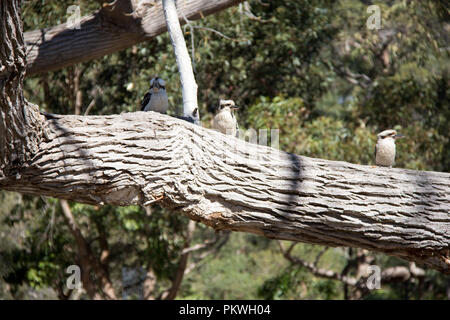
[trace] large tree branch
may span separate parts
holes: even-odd
[[[256,233],[270,238],[291,240],[331,246],[353,246],[403,257],[413,261],[424,263],[449,274],[450,214],[450,174],[374,167],[303,157],[250,143],[167,116],[151,112],[136,112],[106,116],[58,116],[47,121],[48,139],[40,144],[39,152],[20,171],[20,177],[6,175],[0,182],[0,189],[57,197],[85,203],[121,205],[139,204],[146,205],[155,201],[215,228]]]
[[[66,23],[45,29],[30,31],[25,33],[25,38],[27,54],[27,75],[31,75],[55,70],[78,63],[100,58],[105,55],[127,48],[135,44],[148,40],[166,32],[167,28],[162,8],[161,1],[145,0],[117,0],[112,4],[104,4],[101,10],[81,18],[79,29],[69,28]],[[235,5],[243,0],[179,0],[177,3],[180,23],[185,24],[181,11],[189,20],[196,20]]]

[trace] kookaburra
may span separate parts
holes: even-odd
[[[150,89],[145,95],[141,103],[141,111],[153,111],[161,113],[166,114],[168,107],[168,100],[166,92],[165,83],[161,78],[155,76],[150,82]]]
[[[394,130],[386,130],[378,134],[377,143],[375,149],[375,161],[377,166],[383,166],[392,167],[395,161],[396,148],[395,143],[396,139],[404,137],[403,135],[398,133]]]
[[[232,100],[220,100],[217,114],[215,115],[213,123],[213,129],[214,129],[224,134],[232,135],[233,136],[238,137],[239,133],[239,129],[238,124],[236,118],[234,114],[234,110],[240,108],[234,104],[236,103]]]

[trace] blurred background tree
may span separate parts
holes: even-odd
[[[448,1],[416,1],[310,0],[262,2],[249,1],[184,27],[187,42],[195,45],[190,48],[194,61],[203,125],[209,127],[218,98],[234,99],[241,108],[237,118],[242,129],[280,129],[280,149],[302,155],[372,165],[377,133],[388,128],[397,129],[407,136],[398,145],[397,167],[450,172],[449,36],[450,32]],[[173,214],[156,205],[146,209],[135,206],[122,208],[107,206],[100,207],[71,203],[70,210],[94,259],[103,267],[117,297],[158,299],[173,298],[169,293],[176,283],[182,269],[183,281],[174,294],[180,299],[345,299],[365,298],[450,299],[450,279],[435,271],[410,264],[402,260],[357,249],[331,248],[302,244],[292,245],[249,234],[219,234],[201,225],[189,229],[189,219]],[[76,295],[65,288],[66,267],[80,263],[80,248],[58,200],[0,192],[0,297],[8,299],[59,298],[105,298],[105,291],[95,270],[91,274],[93,291]],[[157,75],[166,80],[171,114],[182,114],[179,78],[169,38],[167,34],[97,60],[69,67],[58,71],[26,78],[26,97],[48,112],[100,115],[136,111],[152,77]],[[66,8],[74,1],[23,1],[24,31],[47,27],[67,20]],[[365,279],[363,269],[369,265],[377,265],[385,271],[394,266],[406,268],[409,273],[400,278],[384,274],[381,289],[368,292],[357,286]],[[124,282],[124,268],[143,270],[142,289],[137,295],[128,294]],[[369,30],[366,26],[369,4],[378,4],[381,10],[381,30]],[[98,3],[78,0],[83,15],[98,9]],[[193,246],[202,250],[193,251],[189,261],[184,250]],[[326,276],[319,270],[326,271],[336,276]]]

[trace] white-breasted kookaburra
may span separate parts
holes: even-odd
[[[213,125],[213,129],[225,134],[231,135],[237,137],[239,136],[239,129],[238,124],[236,118],[234,114],[234,110],[240,108],[234,104],[236,103],[232,100],[220,100],[217,113],[214,118]]]
[[[158,77],[154,77],[150,82],[150,89],[145,95],[141,103],[141,111],[153,111],[161,113],[166,114],[169,106],[168,103],[168,99],[165,86],[165,81]]]
[[[378,134],[377,143],[375,149],[375,159],[376,165],[380,166],[393,167],[395,160],[396,148],[395,141],[396,139],[404,137],[402,134],[398,133],[394,130],[386,130]]]

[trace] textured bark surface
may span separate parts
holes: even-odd
[[[161,1],[143,0],[116,0],[113,5],[106,5],[101,9],[93,14],[82,17],[80,29],[71,29],[64,23],[54,27],[26,32],[24,36],[27,48],[27,75],[31,75],[56,70],[74,64],[99,58],[103,56],[129,47],[133,45],[150,39],[167,31],[164,15],[162,8]],[[177,0],[177,6],[181,24],[186,23],[182,17],[182,11],[189,20],[195,20],[235,5],[243,0]]]
[[[20,13],[20,5],[15,1],[0,1],[0,58],[0,180],[4,174],[10,175],[14,175],[18,173],[16,169],[24,165],[24,163],[30,159],[37,150],[40,139],[43,133],[41,125],[43,120],[39,113],[38,107],[25,101],[22,90],[24,76],[26,64],[26,58],[25,47],[23,43],[22,24]]]
[[[40,144],[40,150],[21,172],[19,176],[8,176],[0,181],[0,188],[25,193],[51,196],[85,203],[123,205],[138,204],[145,205],[154,201],[214,228],[256,233],[271,238],[291,240],[323,245],[360,247],[424,263],[449,274],[450,214],[450,174],[375,167],[303,157],[256,145],[167,116],[152,112],[137,112],[107,116],[62,116],[47,121],[48,140]]]

